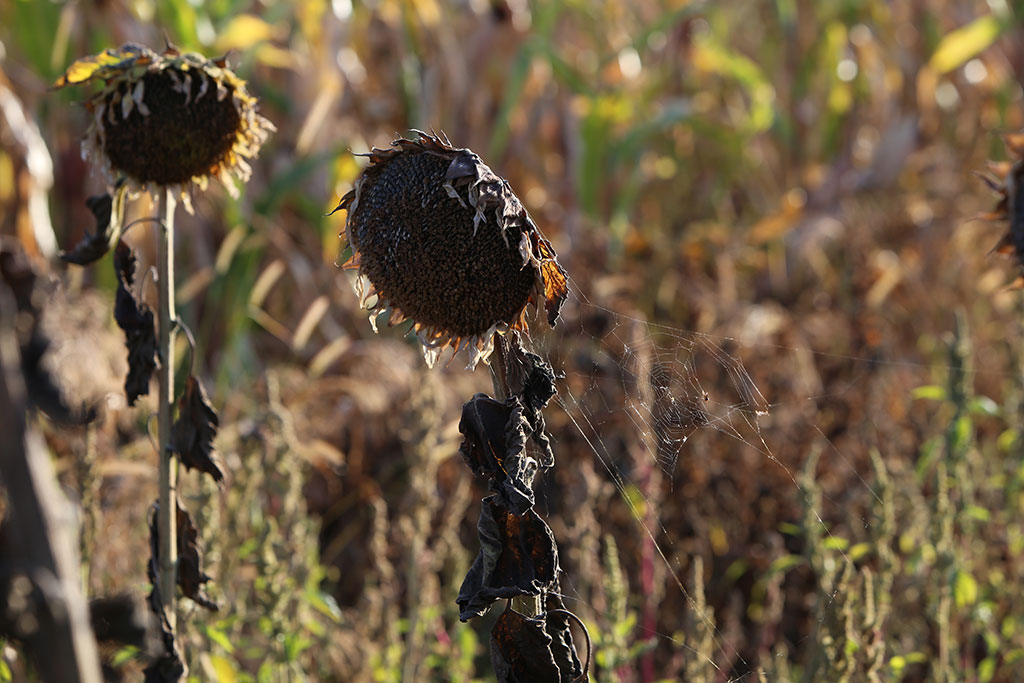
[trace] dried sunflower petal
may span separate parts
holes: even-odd
[[[381,312],[390,311],[390,325],[409,318],[424,347],[424,356],[430,364],[446,349],[471,349],[470,368],[493,351],[493,335],[511,330],[527,331],[526,306],[545,307],[548,325],[553,325],[567,293],[567,279],[549,242],[542,235],[506,181],[495,174],[471,150],[452,147],[447,139],[417,131],[418,139],[397,139],[390,149],[375,148],[368,154],[369,164],[335,210],[347,209],[346,233],[353,255],[343,267],[358,269],[357,292],[374,319]]]

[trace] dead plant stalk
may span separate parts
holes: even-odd
[[[160,542],[159,573],[158,584],[167,623],[172,633],[176,628],[175,594],[177,567],[177,543],[175,519],[177,479],[177,462],[173,456],[172,435],[172,424],[174,404],[174,371],[173,356],[175,308],[174,293],[174,255],[173,232],[176,201],[170,189],[164,188],[160,194],[160,214],[162,221],[156,224],[158,248],[157,270],[158,300],[159,386],[158,409],[159,469],[158,477],[159,493],[158,529]]]

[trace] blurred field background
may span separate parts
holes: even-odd
[[[217,445],[229,478],[223,492],[183,472],[186,503],[198,520],[219,614],[183,606],[187,657],[194,681],[493,681],[486,651],[492,616],[461,625],[453,598],[477,548],[475,528],[483,491],[458,456],[460,404],[491,385],[486,370],[428,369],[401,328],[374,335],[337,260],[344,214],[324,218],[359,172],[362,153],[414,128],[442,130],[508,179],[556,248],[575,285],[558,330],[534,336],[533,345],[562,371],[561,402],[547,410],[558,464],[541,485],[538,506],[559,542],[566,605],[587,622],[595,646],[595,681],[1024,681],[1024,525],[1022,292],[1005,289],[1017,274],[1011,260],[988,254],[1004,228],[972,219],[996,201],[972,172],[1006,156],[998,134],[1023,127],[1024,4],[1016,0],[730,0],[705,4],[655,0],[456,1],[0,0],[0,230],[16,235],[60,286],[49,310],[57,370],[71,394],[106,406],[101,420],[88,430],[44,426],[67,492],[80,503],[88,593],[146,592],[146,512],[156,494],[155,455],[145,432],[149,409],[128,409],[123,398],[125,347],[110,315],[115,280],[108,260],[83,270],[54,259],[94,227],[83,200],[103,187],[79,154],[88,119],[80,93],[47,90],[73,59],[130,41],[161,49],[165,35],[181,48],[229,58],[276,127],[238,201],[219,189],[195,197],[196,216],[178,213],[178,312],[196,333],[202,373],[223,422]],[[656,368],[685,399],[696,378],[729,419],[696,432],[669,462],[655,460],[664,432],[644,368]],[[707,347],[739,358],[773,408],[758,423],[730,408],[728,377]],[[0,680],[29,676],[16,646],[0,648]],[[106,654],[134,681],[139,654],[122,650]],[[151,237],[136,229],[130,238],[152,262]],[[154,210],[142,199],[131,210],[141,216]]]

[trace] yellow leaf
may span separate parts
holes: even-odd
[[[943,37],[929,61],[929,66],[941,75],[958,67],[991,45],[999,36],[1006,27],[1005,23],[999,21],[994,15],[987,15],[977,19],[966,25],[949,33]]]
[[[978,595],[978,584],[971,574],[964,571],[957,571],[954,583],[954,596],[957,607],[961,608],[971,606],[977,601]]]
[[[237,680],[237,670],[233,662],[227,658],[219,655],[210,655],[209,660],[212,669],[217,683],[235,683]]]

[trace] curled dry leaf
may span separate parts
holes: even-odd
[[[459,428],[464,437],[460,450],[467,464],[477,476],[489,477],[491,489],[495,491],[501,504],[516,514],[523,514],[534,506],[532,482],[537,469],[537,462],[526,454],[526,430],[529,426],[523,414],[522,406],[515,396],[502,403],[479,392],[464,405]]]
[[[549,615],[533,618],[516,611],[509,606],[499,617],[491,631],[490,646],[490,657],[499,683],[565,683],[579,679],[583,673],[583,669],[569,638],[567,620],[563,616]]]
[[[202,571],[202,554],[198,544],[198,533],[194,520],[178,500],[176,519],[178,554],[178,571],[177,584],[182,590],[183,594],[204,608],[215,611],[219,609],[218,605],[202,593],[203,585],[209,581],[210,577]],[[153,504],[149,522],[150,530],[151,556],[147,573],[152,584],[152,588],[149,599],[151,608],[158,616],[162,615],[163,600],[159,593],[156,577],[159,564],[159,532],[157,526],[159,504]]]
[[[186,597],[190,598],[200,606],[212,611],[219,611],[219,606],[203,593],[203,585],[210,581],[210,577],[202,571],[202,558],[201,551],[198,545],[198,532],[193,519],[179,501],[177,509],[178,571],[177,583]]]
[[[150,511],[149,525],[150,535],[150,557],[147,567],[147,575],[152,587],[146,600],[151,610],[160,623],[160,640],[164,650],[151,661],[144,671],[146,683],[177,683],[184,676],[186,669],[176,644],[174,630],[167,620],[164,611],[164,601],[159,590],[158,574],[160,541],[157,523],[159,506],[155,502]],[[179,534],[179,547],[181,538]]]
[[[137,301],[131,291],[134,280],[136,261],[133,251],[124,243],[120,241],[115,250],[113,262],[118,279],[114,313],[115,320],[120,328],[125,332],[129,369],[125,384],[126,397],[129,405],[134,405],[139,396],[148,394],[150,380],[156,367],[157,343],[153,313],[148,306]]]
[[[119,181],[113,195],[106,194],[89,197],[86,201],[86,205],[96,218],[96,232],[85,236],[82,241],[69,252],[63,252],[59,255],[65,261],[79,265],[87,265],[98,260],[117,244],[120,238],[123,226],[124,208],[128,189],[125,183]]]
[[[515,597],[521,595],[539,595],[548,590],[556,588],[559,569],[557,550],[554,537],[550,529],[534,510],[529,510],[523,515],[516,515],[501,505],[496,496],[490,496],[484,499],[478,526],[481,548],[461,587],[457,602],[460,608],[460,619],[464,621],[484,613],[495,600]]]
[[[528,424],[528,432],[541,451],[540,465],[543,470],[554,466],[554,457],[546,431],[546,427],[542,412],[556,392],[555,383],[556,376],[551,367],[535,354],[525,351],[517,336],[513,333],[510,344],[506,346],[504,369],[510,395],[519,397],[523,410],[523,415]]]
[[[193,375],[189,375],[186,381],[184,391],[178,402],[178,413],[172,429],[172,448],[178,455],[182,463],[189,469],[197,469],[208,474],[219,483],[223,481],[224,475],[218,464],[213,457],[213,443],[219,423],[219,418],[210,404],[199,380]]]
[[[508,607],[499,617],[491,631],[490,646],[490,657],[499,683],[561,683],[562,679],[559,668],[550,652],[552,637],[545,631],[545,620],[541,618],[531,618]]]

